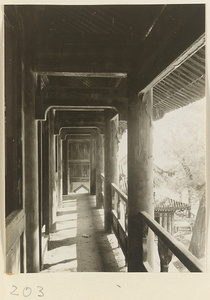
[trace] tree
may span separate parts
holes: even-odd
[[[193,231],[192,237],[189,249],[198,259],[205,257],[206,231],[206,208],[205,199],[205,195],[204,193],[201,199],[199,207],[194,226]]]
[[[154,129],[154,148],[155,164],[164,170],[169,172],[174,171],[174,176],[168,176],[165,181],[168,188],[170,188],[180,194],[184,188],[188,190],[189,203],[192,204],[200,200],[205,188],[205,113],[205,100],[203,99],[188,106],[167,114],[162,120],[155,122]]]
[[[192,236],[189,249],[198,259],[205,257],[205,242],[206,212],[205,189],[205,101],[204,99],[188,106],[168,114],[161,120],[155,123],[154,128],[154,161],[157,166],[165,170],[164,174],[168,173],[170,175],[164,177],[164,183],[168,188],[180,194],[184,189],[188,191],[188,203],[193,206],[197,203],[198,210],[194,225]],[[160,185],[164,185],[163,184],[159,179]]]

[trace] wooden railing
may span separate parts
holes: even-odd
[[[127,232],[127,204],[128,200],[127,195],[120,190],[114,183],[111,184],[112,192],[112,204],[113,210],[115,213],[121,225],[126,232]]]
[[[138,218],[139,226],[143,226],[141,222],[143,222],[157,235],[160,242],[164,244],[183,264],[190,272],[203,272],[203,268],[201,264],[197,258],[190,252],[186,249],[184,245],[178,241],[157,222],[147,213],[145,212],[139,212],[138,214]],[[148,256],[146,255],[148,254],[144,253],[144,257]],[[142,248],[146,250],[146,247]]]
[[[112,228],[117,238],[123,252],[125,256],[126,259],[127,257],[127,203],[128,199],[126,194],[125,194],[113,183],[111,184],[112,194]]]
[[[190,272],[203,272],[203,268],[199,260],[190,252],[186,248],[183,244],[178,241],[157,222],[147,213],[143,211],[138,213],[137,223],[136,226],[144,233],[139,235],[142,237],[142,246],[144,252],[142,257],[145,268],[148,272],[152,271],[146,259],[147,255],[147,239],[148,227],[155,233],[158,238],[158,249],[160,260],[160,272],[168,272],[168,266],[171,260],[173,253]],[[117,238],[126,259],[127,259],[128,248],[127,245],[128,235],[127,220],[128,214],[127,210],[128,204],[128,196],[124,193],[113,183],[111,184],[112,196],[112,228]],[[104,174],[101,174],[101,194],[104,200]],[[155,241],[154,244],[155,247]]]

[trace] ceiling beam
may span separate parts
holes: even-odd
[[[66,94],[62,96],[57,95],[57,98],[50,98],[38,95],[36,95],[35,110],[35,118],[39,120],[46,120],[46,114],[50,108],[63,109],[63,110],[68,109],[90,109],[94,108],[103,109],[108,108],[115,109],[119,114],[121,119],[127,119],[127,110],[128,98],[117,95],[117,93],[112,90],[108,91],[108,93],[106,89],[101,93],[88,91],[84,93],[84,89],[79,92],[73,91]]]
[[[70,127],[62,127],[59,132],[60,134],[61,139],[64,139],[67,134],[76,135],[92,135],[94,133],[98,132],[99,130],[98,128],[90,127],[83,128],[79,127],[75,128],[74,126],[74,128]]]
[[[50,72],[40,72],[37,74],[44,76],[52,76],[77,77],[83,77],[88,78],[86,77],[97,78],[125,78],[127,77],[127,73],[111,73],[105,72],[107,73],[98,72],[92,73],[94,72],[55,72],[57,71],[53,72],[48,71]]]
[[[90,112],[90,111],[86,112],[74,111],[56,111],[55,113],[54,126],[54,134],[59,134],[59,132],[60,128],[65,127],[77,127],[94,126],[100,128],[104,127],[104,112],[100,112],[94,111]]]
[[[100,88],[102,89],[88,88],[80,89],[80,88],[58,87],[50,86],[52,87],[47,87],[41,90],[40,97],[43,97],[43,100],[49,102],[54,99],[59,98],[60,100],[71,99],[86,99],[87,103],[90,100],[97,100],[106,98],[107,100],[110,99],[109,101],[113,99],[120,98],[121,98],[124,102],[127,95],[126,94],[122,95],[119,90],[111,88]]]
[[[80,122],[73,122],[65,120],[65,121],[60,122],[56,122],[54,128],[54,134],[57,135],[59,134],[61,128],[65,127],[80,128],[84,128],[88,127],[97,128],[101,131],[101,129],[103,133],[104,129],[104,123],[100,122],[95,122],[91,121],[85,122],[84,121]]]

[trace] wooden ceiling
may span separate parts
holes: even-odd
[[[68,106],[84,108],[90,107],[101,108],[116,108],[125,119],[128,102],[128,90],[127,77],[132,73],[137,75],[139,92],[145,88],[152,81],[180,55],[205,33],[205,5],[188,4],[180,5],[64,5],[27,5],[15,6],[16,11],[22,16],[24,27],[24,37],[26,41],[25,53],[29,56],[33,71],[37,73],[39,82],[39,89],[36,106],[37,106],[37,118],[43,118],[43,113],[49,106],[66,108]],[[205,48],[203,47],[182,65],[166,77],[154,87],[154,107],[164,112],[170,111],[201,98],[205,93]],[[5,6],[6,16],[11,7]]]

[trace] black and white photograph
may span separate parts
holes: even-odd
[[[1,215],[3,227],[2,236],[3,272],[8,281],[5,299],[74,299],[69,286],[83,299],[101,300],[111,296],[110,283],[104,284],[112,275],[116,279],[115,288],[124,295],[112,298],[124,300],[131,292],[116,281],[129,279],[129,286],[143,284],[145,279],[144,299],[177,299],[179,285],[171,298],[166,295],[156,298],[155,289],[162,290],[164,285],[155,283],[154,294],[148,284],[149,278],[173,278],[180,278],[182,287],[184,276],[205,276],[208,272],[208,214],[207,165],[208,159],[207,116],[208,110],[207,49],[207,6],[206,2],[178,3],[169,2],[140,3],[89,3],[78,4],[70,0],[69,3],[5,3],[1,5],[3,54],[2,109],[3,123],[2,138],[3,201]],[[179,299],[208,299],[210,293],[202,288],[183,292]],[[65,286],[70,292],[59,298],[59,283],[64,276],[70,282]],[[95,298],[82,289],[86,279],[90,281],[87,289],[95,288]],[[105,281],[100,295],[94,278]],[[48,277],[53,278],[50,285],[43,284]],[[27,283],[27,275],[32,277],[35,283]],[[56,290],[53,296],[48,295],[49,289]],[[140,292],[134,298],[142,296]]]

